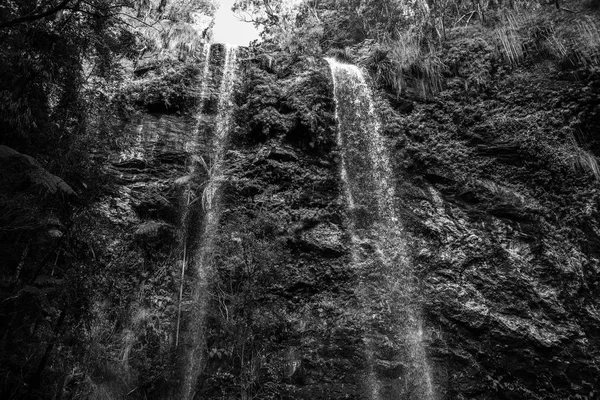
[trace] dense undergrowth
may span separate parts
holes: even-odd
[[[520,65],[529,65],[545,59],[553,60],[563,70],[579,70],[580,75],[598,74],[600,32],[597,19],[588,15],[566,15],[559,11],[536,10],[532,11],[505,11],[499,13],[501,19],[492,26],[472,26],[456,27],[448,31],[443,39],[436,40],[426,36],[424,31],[417,27],[392,35],[379,43],[375,50],[363,62],[373,73],[376,80],[399,96],[408,94],[428,98],[433,97],[442,90],[445,78],[459,75],[466,79],[465,85],[473,85],[483,89],[497,68],[514,68]],[[479,50],[485,52],[485,58],[474,57]],[[467,59],[476,63],[472,65],[462,62]],[[467,70],[458,70],[459,66]]]

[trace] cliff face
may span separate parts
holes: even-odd
[[[469,49],[473,44],[458,40],[449,43],[444,61],[452,67],[444,90],[434,100],[392,99],[382,91],[377,104],[396,176],[397,206],[406,230],[426,320],[426,340],[439,398],[532,399],[595,398],[598,379],[599,340],[598,335],[598,194],[594,156],[598,126],[598,77],[589,71],[563,69],[546,60],[510,68],[493,57],[491,48]],[[207,347],[213,354],[206,371],[205,395],[229,387],[243,387],[256,393],[289,393],[290,398],[369,398],[366,359],[372,357],[371,369],[386,389],[379,395],[389,399],[401,393],[389,382],[408,375],[397,345],[382,343],[394,323],[383,305],[392,298],[374,292],[368,315],[364,315],[364,286],[370,279],[350,265],[348,222],[339,184],[339,159],[334,141],[332,93],[325,65],[316,59],[293,63],[252,63],[246,68],[246,88],[240,96],[239,127],[230,157],[232,180],[226,191],[226,210],[222,234],[225,257],[219,257],[221,278],[238,289],[220,294],[214,309],[222,310],[209,321],[214,330]],[[474,85],[470,75],[475,64],[489,77],[483,84]],[[365,341],[377,342],[371,355]],[[456,57],[459,52],[471,54],[466,58]]]
[[[203,242],[203,194],[211,177],[210,144],[217,123],[218,91],[223,62],[223,47],[213,46],[205,96],[190,90],[191,82],[202,88],[202,67],[191,68],[181,106],[165,107],[158,93],[178,100],[176,93],[143,92],[145,70],[140,72],[137,102],[151,111],[162,111],[109,127],[116,135],[114,155],[96,154],[96,159],[107,159],[105,170],[111,178],[102,198],[79,216],[67,240],[85,273],[86,293],[94,293],[85,305],[89,326],[67,319],[68,333],[44,324],[39,316],[12,325],[34,326],[28,342],[51,337],[62,352],[46,367],[45,382],[59,398],[178,398],[190,339],[203,350],[192,395],[204,399],[254,398],[313,399],[425,399],[412,391],[412,370],[397,327],[400,296],[386,290],[391,277],[377,262],[377,238],[362,238],[359,248],[364,262],[357,264],[341,173],[330,66],[320,58],[242,51],[234,87],[234,104],[218,198],[220,218],[207,259],[206,313],[200,322],[194,319],[193,293],[199,280],[189,255]],[[442,91],[427,100],[410,94],[399,97],[370,81],[393,176],[395,210],[400,218],[417,296],[412,297],[425,322],[422,336],[438,399],[595,399],[600,382],[600,244],[598,170],[595,156],[600,150],[600,78],[596,70],[561,66],[547,60],[532,60],[514,67],[502,61],[485,41],[449,39],[441,59],[448,68]],[[6,369],[17,370],[29,354],[23,350]],[[193,118],[167,114],[193,105]],[[61,370],[63,364],[75,367],[70,375]],[[8,334],[3,343],[21,343]],[[78,334],[82,348],[71,346]]]
[[[525,65],[506,71],[501,65],[490,63],[488,72],[492,78],[484,87],[472,89],[465,85],[471,65],[480,65],[486,53],[471,52],[474,56],[454,66],[459,73],[449,77],[446,90],[430,104],[417,103],[410,114],[390,118],[405,133],[395,137],[398,171],[404,178],[399,183],[401,200],[405,205],[405,222],[413,234],[413,259],[421,272],[425,306],[432,325],[431,357],[446,368],[446,389],[449,398],[595,398],[598,385],[597,359],[599,354],[598,323],[598,187],[594,155],[598,131],[598,76],[585,71],[564,71],[547,61]],[[460,49],[460,42],[449,47],[448,56]]]
[[[541,399],[596,398],[600,349],[599,326],[598,193],[594,153],[598,129],[598,76],[581,71],[565,70],[548,61],[509,67],[493,57],[491,48],[458,40],[449,43],[444,60],[450,67],[444,90],[434,98],[394,97],[381,88],[375,91],[376,106],[395,176],[395,206],[403,224],[425,324],[424,339],[438,399]],[[221,217],[213,251],[207,313],[202,325],[204,354],[196,397],[209,399],[242,397],[308,399],[414,398],[409,389],[411,372],[395,329],[394,296],[378,288],[377,264],[356,265],[352,260],[348,213],[343,194],[330,70],[324,60],[308,57],[292,60],[282,53],[271,58],[248,53],[241,62],[235,92],[234,123],[230,132],[221,197]],[[155,302],[145,302],[145,309],[161,321],[160,328],[152,324],[156,345],[168,354],[174,328],[177,277],[166,293],[167,314]],[[173,372],[157,392],[155,381],[147,386],[151,393],[176,393],[181,372],[176,359],[163,363]],[[196,280],[193,272],[186,273],[181,330],[191,323],[189,297]],[[182,235],[172,246],[170,275],[179,274]],[[199,141],[210,137],[210,117],[201,117]],[[487,81],[473,84],[473,65],[483,66]],[[197,207],[187,218],[188,228],[201,219],[204,211]],[[163,282],[145,280],[145,291],[165,287]],[[366,239],[361,246],[366,255],[374,251],[375,244]],[[152,359],[147,358],[152,374],[165,378]],[[207,100],[203,115],[212,116],[215,100]],[[192,227],[185,243],[191,246],[198,236]],[[181,193],[169,200],[171,207],[182,199]],[[136,371],[143,380],[148,370]]]
[[[244,65],[243,85],[239,93],[238,126],[233,135],[227,160],[229,178],[223,190],[223,213],[215,259],[214,296],[207,321],[207,362],[199,387],[200,398],[225,398],[243,395],[267,398],[360,398],[361,388],[355,373],[360,370],[360,326],[349,310],[355,300],[356,274],[350,266],[344,220],[344,204],[340,197],[341,186],[334,155],[335,125],[328,68],[322,60],[306,59],[290,65],[278,73],[259,59]]]

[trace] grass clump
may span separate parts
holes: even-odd
[[[380,47],[372,53],[369,63],[375,71],[375,78],[382,85],[390,88],[399,97],[412,88],[417,96],[424,98],[429,98],[441,90],[443,81],[442,76],[447,66],[442,62],[435,44],[426,36],[423,30],[415,26],[405,31],[398,31],[384,39]]]
[[[396,96],[413,95],[418,98],[428,99],[433,97],[444,88],[445,75],[464,78],[466,87],[486,87],[494,70],[503,64],[512,67],[527,63],[551,60],[562,70],[594,69],[600,67],[600,24],[597,18],[582,12],[566,13],[562,10],[535,7],[526,9],[502,9],[495,11],[494,17],[485,24],[451,28],[446,35],[436,34],[426,22],[415,23],[378,38],[376,46],[366,61],[376,81]]]
[[[556,61],[559,66],[564,69],[584,67],[588,68],[599,65],[600,57],[600,26],[597,20],[588,15],[580,14],[566,16],[563,14],[545,11],[536,10],[523,13],[518,13],[514,11],[507,11],[503,13],[500,24],[493,30],[500,56],[509,64],[516,65],[527,60],[531,61],[548,58]]]
[[[573,170],[577,172],[580,171],[590,173],[597,181],[600,180],[600,168],[597,157],[590,151],[583,148],[578,142],[573,132],[569,130],[567,137],[569,144],[567,148],[568,159]]]
[[[503,59],[510,64],[515,65],[521,62],[525,56],[524,41],[519,28],[523,25],[523,20],[513,13],[506,13],[504,19],[504,23],[499,27],[495,29],[495,35],[498,42],[498,47]]]

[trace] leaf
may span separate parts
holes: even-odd
[[[186,175],[176,179],[174,183],[178,185],[183,185],[187,183],[192,179],[192,175]]]
[[[30,178],[34,183],[44,186],[50,194],[56,194],[58,191],[64,194],[76,196],[75,191],[63,180],[59,177],[50,173],[42,167],[39,167],[28,174]]]
[[[35,184],[43,186],[46,190],[52,194],[59,192],[63,194],[77,196],[76,192],[61,178],[52,174],[40,165],[40,163],[32,157],[21,153],[5,145],[0,145],[0,159],[13,157],[18,158],[27,162],[33,166],[33,169],[27,173],[30,180]]]
[[[47,275],[40,275],[35,279],[35,284],[41,286],[59,286],[64,284],[65,283],[65,279],[58,279],[54,277]]]
[[[136,228],[135,234],[139,236],[145,236],[154,237],[158,235],[162,229],[171,229],[172,226],[164,222],[151,220],[142,223]]]
[[[56,229],[51,229],[49,230],[48,231],[48,235],[53,238],[59,238],[63,236],[63,234],[60,230]]]

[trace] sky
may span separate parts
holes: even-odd
[[[226,43],[234,45],[248,46],[249,42],[259,38],[258,31],[254,28],[253,24],[241,21],[234,15],[231,9],[235,0],[219,0],[220,6],[215,15],[215,24],[213,30],[213,43]]]

